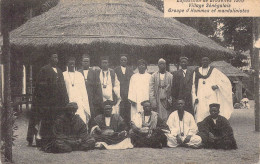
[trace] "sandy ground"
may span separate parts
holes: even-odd
[[[16,164],[36,164],[41,163],[45,164],[50,163],[64,164],[93,163],[144,163],[142,164],[151,163],[193,163],[211,163],[209,164],[218,163],[239,163],[243,164],[252,163],[260,163],[259,160],[259,133],[254,131],[254,108],[249,109],[236,109],[230,120],[232,126],[234,130],[235,137],[238,145],[238,149],[229,151],[219,150],[196,149],[180,148],[165,148],[161,149],[143,148],[137,148],[125,150],[94,150],[86,152],[76,152],[61,154],[51,154],[40,151],[35,147],[27,147],[26,136],[28,121],[26,115],[27,111],[17,119],[16,124],[20,127],[16,132],[19,136],[15,142],[15,146],[13,148],[13,159]]]

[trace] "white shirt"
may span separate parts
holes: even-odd
[[[160,80],[164,80],[165,76],[165,72],[164,74],[159,73],[160,79]]]
[[[151,116],[145,116],[144,119],[145,119],[145,123],[148,123]]]
[[[126,70],[126,67],[121,66],[122,73],[125,74]]]
[[[101,69],[100,73],[100,77],[102,90],[103,97],[103,101],[109,100],[113,101],[112,88],[112,83],[110,73],[109,71],[102,71]],[[103,85],[107,85],[106,86],[104,89]]]
[[[88,73],[89,70],[83,70],[84,78],[87,79]]]
[[[215,119],[212,118],[213,121],[216,125],[217,118]]]
[[[182,69],[183,73],[184,78],[186,75],[187,69]]]
[[[106,126],[110,126],[111,117],[105,117],[105,122]]]
[[[57,69],[54,67],[52,67],[55,72],[57,73]]]

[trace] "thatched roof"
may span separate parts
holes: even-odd
[[[227,76],[230,77],[249,77],[248,75],[242,72],[242,71],[228,63],[224,61],[215,61],[213,62],[209,65],[213,66],[218,69]]]
[[[115,52],[121,48],[129,50],[129,53],[149,53],[146,51],[137,50],[132,47],[140,47],[140,49],[147,47],[156,47],[155,50],[164,49],[165,53],[173,53],[172,50],[185,52],[188,51],[192,55],[206,54],[214,56],[222,56],[220,57],[232,56],[233,51],[223,47],[207,37],[199,33],[194,29],[179,22],[172,18],[164,18],[162,13],[154,7],[141,0],[61,0],[58,5],[39,16],[33,18],[15,30],[11,32],[10,38],[12,47],[18,51],[25,48],[42,48],[46,49],[55,48],[61,48],[71,50],[71,46],[76,46],[76,49],[90,49],[96,44],[95,49],[103,49],[103,53]],[[158,54],[162,53],[161,50]]]

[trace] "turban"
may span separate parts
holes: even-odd
[[[138,65],[145,64],[143,65],[147,66],[147,62],[143,59],[139,59],[141,60],[138,60]]]
[[[161,57],[158,61],[158,65],[160,63],[166,63],[166,61],[162,58]]]
[[[72,111],[76,112],[78,108],[78,106],[76,102],[70,102],[72,103],[68,103],[66,106],[66,110],[68,111]]]
[[[142,104],[140,105],[144,106],[145,103],[150,103],[150,101],[148,100],[146,100],[140,103]]]
[[[188,58],[184,56],[183,56],[179,58],[180,62],[182,60],[187,60],[188,62]]]

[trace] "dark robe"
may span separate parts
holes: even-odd
[[[87,77],[84,76],[83,69],[78,70],[78,72],[81,72],[85,80],[86,89],[88,94],[89,105],[91,114],[91,118],[95,118],[97,116],[94,109],[93,102],[93,98],[95,94],[96,88],[96,75],[95,71],[91,68],[89,68]]]
[[[93,127],[94,126],[98,125],[102,132],[103,131],[108,129],[112,129],[115,132],[114,135],[110,136],[99,134],[94,133],[93,135],[97,143],[98,142],[104,142],[110,145],[119,143],[128,137],[124,136],[119,136],[118,134],[123,131],[127,129],[126,125],[122,117],[117,114],[113,114],[111,115],[110,126],[106,126],[105,120],[105,116],[102,114],[100,115],[99,115],[94,119],[94,123]]]
[[[35,125],[41,122],[40,132],[41,138],[42,136],[42,141],[46,141],[46,142],[52,138],[52,133],[51,128],[55,119],[57,115],[63,113],[63,108],[69,101],[63,76],[62,71],[57,67],[57,74],[50,65],[45,65],[47,66],[42,67],[38,75],[33,96],[33,101],[31,115],[29,122],[27,137],[27,141],[33,143],[33,137],[36,132]]]
[[[128,125],[130,121],[130,113],[131,105],[128,99],[129,84],[131,77],[134,73],[132,69],[132,68],[127,66],[126,69],[125,73],[124,75],[121,69],[121,66],[115,68],[115,72],[117,76],[120,83],[120,95],[121,99],[120,106],[120,112],[119,112],[121,116],[125,121]]]
[[[148,127],[151,132],[150,137],[148,133],[141,133],[139,128],[135,128],[137,127],[134,125],[132,125],[132,127],[130,131],[131,142],[133,143],[134,147],[144,147],[161,148],[167,146],[167,138],[162,130],[163,129],[167,130],[169,129],[168,127],[158,115],[156,112],[152,112],[152,114],[148,122],[148,126],[146,126],[143,122],[142,128],[144,127]]]
[[[54,123],[52,130],[53,130],[53,138],[52,142],[48,144],[45,149],[46,152],[58,153],[62,153],[69,152],[76,150],[86,151],[92,149],[94,149],[95,145],[95,140],[88,133],[88,129],[86,125],[81,118],[77,115],[73,115],[72,118],[66,114],[61,114],[63,115],[58,116]]]
[[[185,100],[185,109],[187,109],[186,111],[190,113],[194,116],[194,112],[192,102],[192,97],[191,93],[192,89],[193,75],[194,70],[188,68],[186,72],[186,73],[185,77],[184,77],[182,69],[179,70],[174,72],[173,74],[172,89],[173,104],[176,108],[176,101],[181,98]],[[174,109],[176,109],[175,107]]]
[[[224,149],[237,149],[237,146],[236,141],[234,137],[232,127],[231,127],[229,122],[228,121],[225,117],[219,115],[216,121],[216,124],[215,124],[210,116],[206,117],[202,122],[198,123],[198,127],[199,131],[198,135],[202,138],[202,143],[204,144],[205,148]],[[213,135],[218,138],[213,141],[215,142],[210,142],[209,139],[209,132],[213,134]]]

